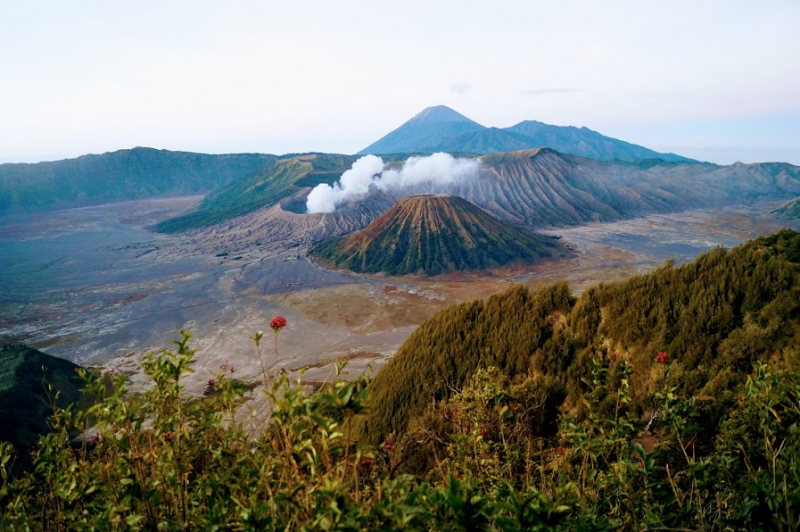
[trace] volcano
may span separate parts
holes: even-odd
[[[652,159],[676,162],[693,162],[689,159],[672,153],[660,153],[641,146],[606,136],[585,127],[555,126],[532,120],[523,121],[511,127],[504,128],[486,127],[443,105],[427,108],[388,134],[361,151],[357,155],[376,154],[422,154],[442,151],[453,154],[487,154],[532,149],[546,147],[562,153],[604,161],[636,161]]]
[[[532,262],[548,257],[564,254],[564,250],[554,238],[534,234],[500,221],[463,198],[443,195],[423,195],[405,197],[365,228],[348,236],[326,241],[312,249],[311,254],[325,264],[364,273],[386,273],[392,275],[416,274],[435,275],[455,271],[495,268],[517,262]]]

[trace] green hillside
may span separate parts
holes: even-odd
[[[274,160],[275,156],[260,154],[242,154],[214,155],[142,148],[136,148],[97,155],[87,155],[67,160],[29,164],[0,164],[0,214],[39,211],[149,198],[205,193],[246,175]]]
[[[797,198],[787,203],[778,209],[774,211],[779,217],[786,219],[800,219],[800,198]]]
[[[333,183],[347,170],[355,159],[346,155],[308,154],[288,157],[275,160],[257,171],[212,192],[192,211],[160,223],[155,227],[158,232],[172,233],[214,225],[273,204],[290,197],[306,188],[312,188],[321,183]]]
[[[455,271],[494,268],[514,262],[532,262],[566,252],[554,239],[524,231],[498,220],[467,201],[456,196],[437,196],[425,195],[405,197],[364,229],[351,235],[325,242],[312,249],[312,253],[327,264],[365,273],[383,272],[392,275],[421,273],[434,275]]]
[[[680,393],[711,397],[720,405],[731,399],[754,363],[770,360],[797,371],[800,359],[800,235],[787,229],[773,236],[757,239],[728,251],[718,248],[698,257],[693,263],[675,267],[669,264],[649,274],[619,283],[597,285],[575,298],[564,283],[532,292],[518,286],[488,300],[466,303],[445,309],[418,327],[372,382],[371,409],[363,430],[371,441],[380,441],[390,433],[399,433],[433,401],[441,400],[462,387],[478,368],[495,367],[512,380],[536,375],[563,401],[563,408],[579,412],[583,407],[583,379],[587,378],[591,359],[599,356],[608,367],[609,374],[615,374],[621,363],[631,364],[631,407],[639,414],[646,409],[658,384],[653,377],[653,361],[662,350],[674,361]],[[596,407],[606,411],[615,407],[615,396],[608,396]]]
[[[51,400],[55,401],[56,392],[61,391],[56,404],[62,407],[77,402],[81,399],[81,384],[75,371],[80,367],[67,361],[24,346],[8,344],[0,347],[0,441],[8,441],[21,450],[28,449],[38,438],[40,434],[48,430],[47,418],[54,413]],[[50,392],[48,385],[53,387]]]

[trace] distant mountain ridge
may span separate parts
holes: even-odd
[[[275,159],[275,155],[259,154],[236,154],[216,155],[173,151],[139,147],[96,155],[86,155],[73,159],[29,164],[23,163],[0,164],[0,215],[5,214],[86,206],[127,200],[206,193],[255,171]]]
[[[574,225],[590,222],[613,221],[646,214],[671,212],[688,209],[747,203],[751,201],[794,197],[800,194],[800,167],[784,163],[737,164],[726,166],[706,164],[648,160],[635,163],[606,162],[563,154],[547,148],[515,152],[491,154],[481,157],[483,179],[459,184],[451,193],[461,196],[492,213],[500,219],[533,227]]]
[[[604,222],[651,214],[746,203],[764,200],[787,200],[800,196],[800,167],[785,163],[736,164],[727,166],[693,162],[666,162],[656,158],[629,163],[601,161],[563,154],[547,148],[481,156],[479,176],[450,186],[438,192],[462,197],[503,221],[532,228],[570,226],[590,222]],[[308,154],[280,159],[249,176],[215,191],[190,212],[162,223],[157,228],[168,233],[213,226],[224,221],[228,223],[227,230],[243,234],[254,241],[271,242],[277,239],[309,243],[361,229],[405,196],[433,192],[428,190],[373,191],[338,208],[336,212],[325,215],[306,214],[306,196],[316,184],[335,182],[355,157],[324,154]],[[218,229],[211,227],[204,238],[213,239]]]
[[[506,152],[545,147],[564,153],[606,161],[635,161],[645,159],[660,159],[666,161],[692,161],[687,158],[671,153],[660,153],[647,148],[609,137],[584,127],[554,126],[535,121],[525,121],[508,128],[485,127],[445,106],[440,105],[427,108],[396,129],[361,151],[357,154],[435,153],[439,151],[480,155],[499,152]]]
[[[423,273],[427,275],[435,275],[455,271],[494,268],[515,262],[531,262],[565,252],[554,239],[521,230],[497,219],[460,197],[443,195],[406,196],[364,229],[345,237],[324,242],[313,249],[312,253],[326,263],[358,272],[369,273],[383,272],[392,275]]]

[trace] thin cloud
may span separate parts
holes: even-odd
[[[521,94],[528,95],[557,94],[562,94],[564,93],[579,92],[585,89],[567,88],[543,88],[541,89],[524,89],[519,91]]]
[[[685,100],[695,101],[710,100],[713,98],[697,94],[691,94],[677,91],[659,90],[644,90],[642,91],[637,91],[636,94],[648,98],[668,99]]]
[[[470,94],[473,88],[471,84],[467,83],[457,83],[450,86],[450,91],[459,95],[466,95]]]

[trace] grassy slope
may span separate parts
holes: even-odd
[[[786,219],[800,219],[800,197],[787,203],[778,209],[774,211],[780,217]]]
[[[499,221],[462,198],[451,196],[411,196],[403,199],[364,229],[346,237],[325,242],[312,252],[329,264],[365,273],[383,272],[394,275],[423,272],[429,276],[452,271],[498,267],[515,261],[532,261],[557,254],[561,250],[554,240],[524,231]]]
[[[174,233],[196,228],[211,226],[273,204],[298,192],[305,187],[312,187],[322,183],[332,183],[351,165],[354,158],[342,155],[312,154],[279,159],[253,173],[235,181],[209,194],[193,211],[165,221],[156,226],[157,232]]]
[[[48,428],[47,419],[52,413],[51,401],[46,386],[52,384],[53,398],[56,391],[60,391],[58,403],[61,407],[78,402],[81,398],[80,390],[82,387],[76,373],[78,366],[68,361],[60,359],[21,345],[5,345],[0,348],[0,360],[3,364],[2,373],[14,373],[5,383],[12,383],[0,390],[0,440],[10,441],[19,449],[26,449]]]
[[[377,442],[391,432],[399,432],[433,400],[442,399],[463,386],[475,369],[494,365],[510,376],[540,375],[565,394],[567,408],[580,408],[581,379],[587,377],[590,359],[599,353],[610,365],[609,374],[615,374],[614,365],[627,359],[635,368],[631,381],[635,408],[644,409],[653,385],[651,372],[657,352],[664,350],[678,363],[674,376],[685,393],[701,393],[724,403],[756,360],[780,362],[797,371],[800,361],[800,234],[787,229],[773,236],[757,239],[728,251],[717,248],[678,268],[668,265],[656,271],[624,282],[592,287],[575,300],[564,283],[532,293],[520,286],[482,302],[463,303],[443,310],[420,326],[376,377],[372,385],[371,409],[363,427],[366,437]],[[600,407],[613,409],[615,397],[608,397]]]

